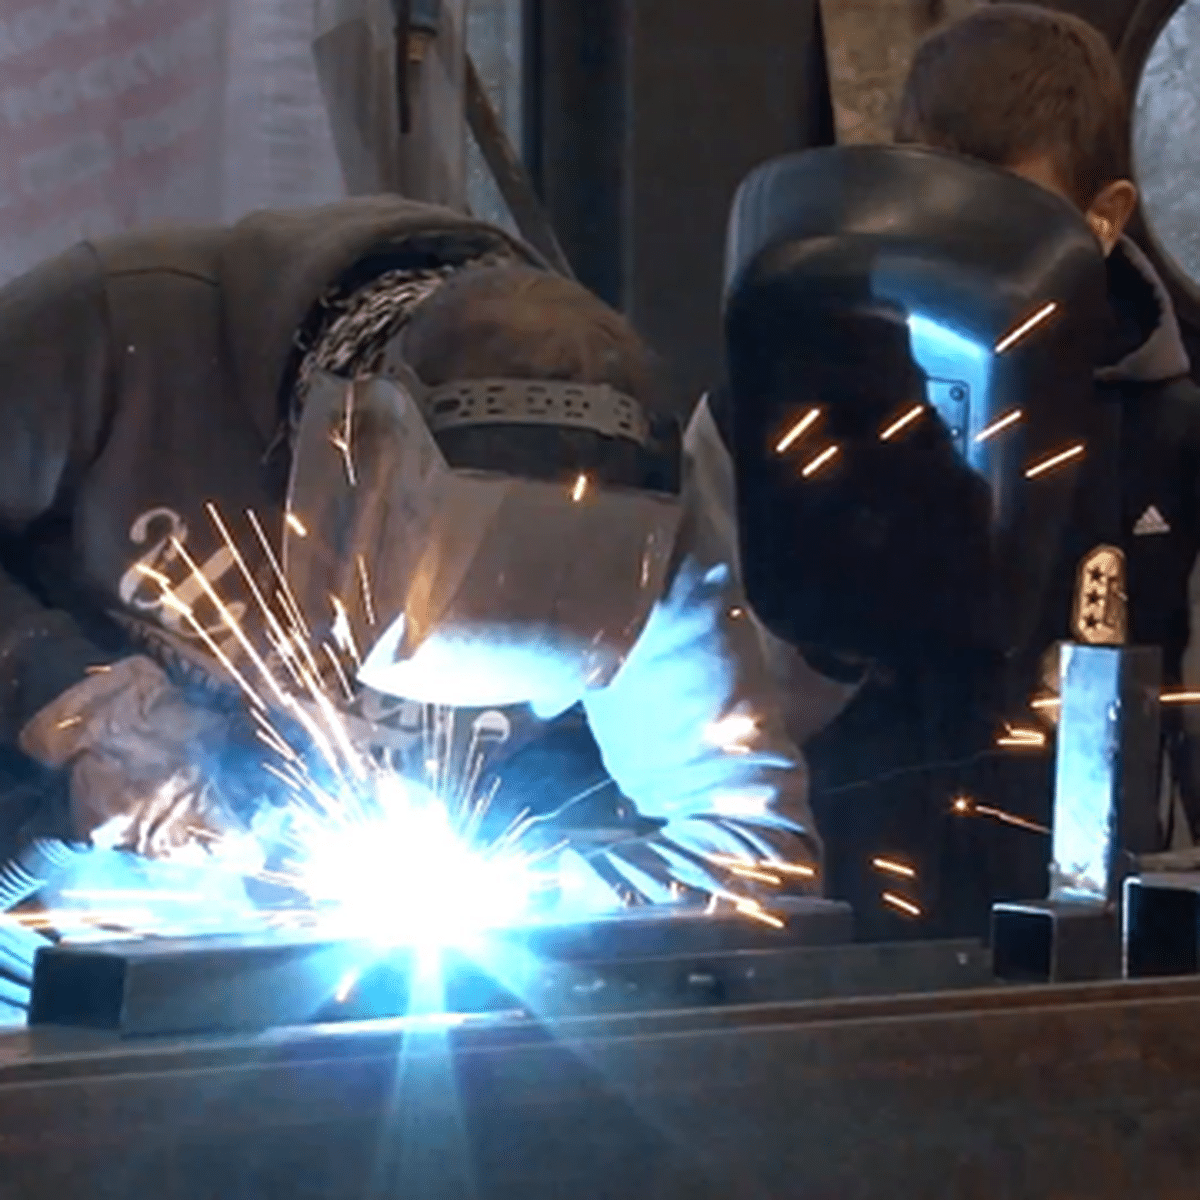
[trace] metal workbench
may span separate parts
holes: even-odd
[[[1200,980],[1189,979],[685,1010],[564,1020],[552,1025],[497,1017],[438,1031],[377,1023],[193,1040],[120,1040],[114,1035],[47,1028],[13,1033],[0,1040],[0,1198],[9,1199],[301,1200],[385,1197],[589,1200],[605,1197],[706,1200],[797,1196],[806,1200],[1055,1198],[1193,1200],[1200,1186]]]

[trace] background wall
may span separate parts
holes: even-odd
[[[889,141],[893,106],[908,69],[916,45],[924,33],[945,20],[956,18],[976,6],[982,0],[821,0],[838,138],[839,142],[872,143]]]

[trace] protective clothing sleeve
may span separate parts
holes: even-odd
[[[665,596],[653,611],[638,643],[608,688],[586,693],[583,704],[609,773],[644,815],[668,822],[657,839],[670,855],[680,850],[702,859],[713,854],[816,865],[821,849],[807,800],[807,775],[802,756],[786,733],[780,698],[765,661],[757,629],[750,618],[737,579],[731,521],[722,528],[707,496],[697,486],[694,457],[688,456],[678,564]]]
[[[103,848],[131,850],[150,857],[178,857],[215,852],[234,854],[252,849],[249,840],[238,836],[247,832],[216,786],[206,764],[217,759],[228,736],[228,717],[191,704],[151,659],[133,656],[104,668],[70,688],[28,722],[19,740],[23,751],[47,767],[69,770],[72,817],[76,836]]]
[[[107,661],[107,656],[90,643],[70,615],[48,608],[10,573],[13,557],[33,524],[65,510],[71,489],[98,449],[107,422],[108,330],[103,284],[93,251],[81,245],[0,289],[0,445],[0,741],[12,745],[26,720],[83,677],[87,667]]]

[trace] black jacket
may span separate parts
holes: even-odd
[[[785,692],[793,738],[804,743],[810,767],[814,813],[826,843],[830,890],[856,904],[861,936],[882,937],[912,933],[984,931],[992,899],[1041,897],[1046,891],[1050,840],[1028,826],[1049,826],[1053,775],[1053,739],[1041,755],[987,755],[967,765],[956,758],[963,716],[971,709],[970,684],[934,665],[910,678],[872,679],[861,688],[820,677],[799,655],[764,630],[761,634]],[[1200,687],[1200,648],[1193,648],[1189,583],[1200,551],[1200,390],[1188,377],[1189,364],[1168,294],[1147,258],[1126,239],[1109,259],[1111,327],[1096,378],[1097,401],[1104,410],[1103,435],[1090,444],[1076,507],[1046,598],[1031,657],[1070,637],[1071,608],[1079,560],[1099,544],[1118,545],[1127,554],[1130,642],[1163,648],[1165,684]],[[734,496],[726,418],[719,400],[701,402],[688,433],[691,451],[707,473],[709,491],[724,494],[732,537]],[[1191,813],[1200,809],[1200,710],[1172,708],[1164,712],[1164,742],[1173,786]],[[963,819],[954,812],[955,795],[969,788],[976,801],[1029,823],[1023,828],[989,819]],[[918,868],[918,880],[906,885],[872,867],[879,856],[902,860]],[[929,920],[914,922],[910,914],[881,903],[882,893],[898,890],[919,903]],[[1013,712],[1014,721],[1032,724],[1033,713]]]

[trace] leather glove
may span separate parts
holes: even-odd
[[[192,704],[153,661],[141,656],[124,659],[87,677],[38,713],[20,733],[21,750],[44,765],[69,772],[72,825],[75,837],[109,849],[128,849],[155,858],[223,856],[235,868],[251,868],[258,856],[243,824],[215,782],[211,764],[219,759],[229,740],[229,717]]]
[[[702,816],[672,822],[659,832],[588,852],[574,847],[563,852],[559,865],[560,903],[566,913],[595,913],[648,904],[706,904],[714,898],[734,903],[739,900],[769,908],[770,900],[781,895],[820,894],[819,860],[808,840],[786,829]]]

